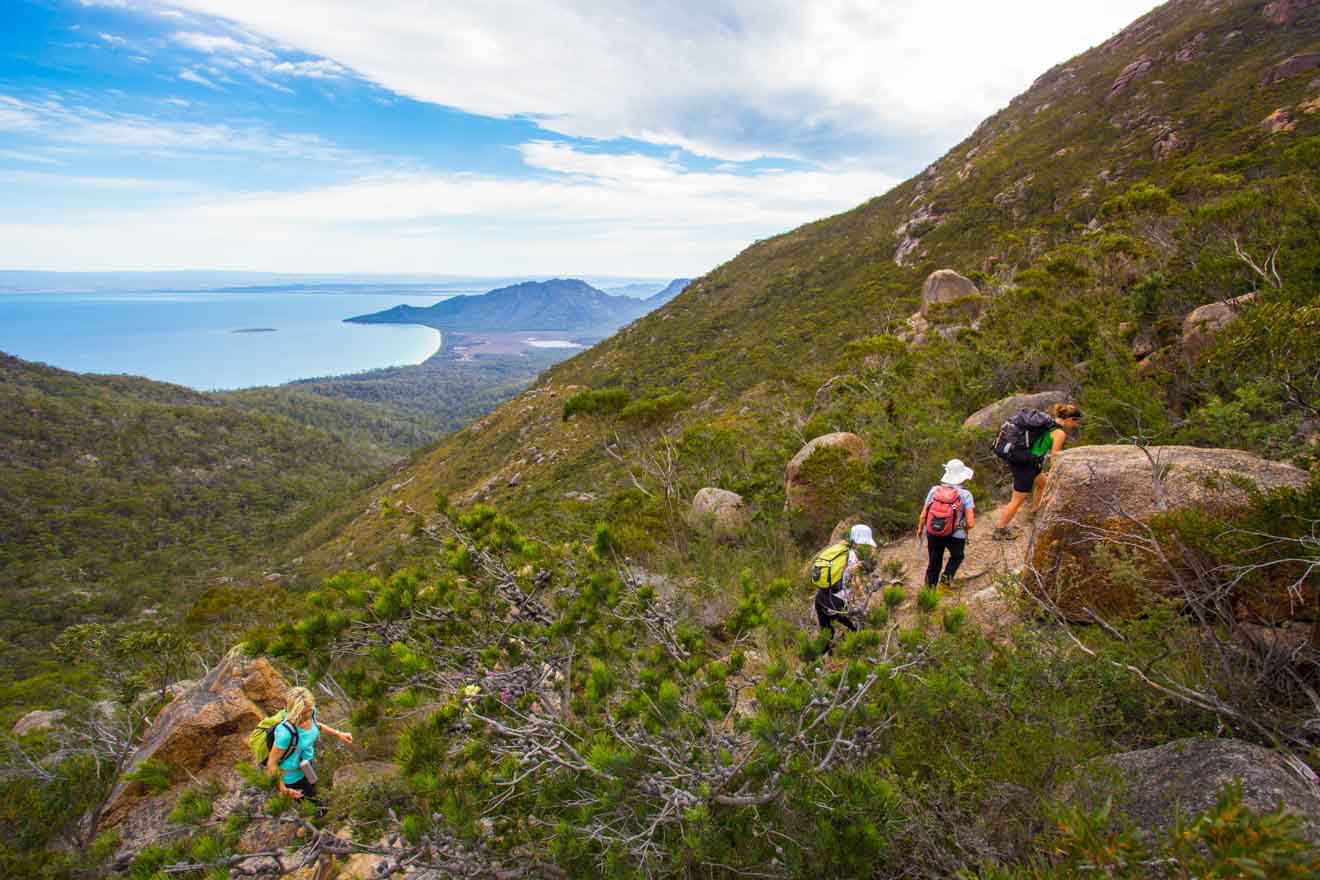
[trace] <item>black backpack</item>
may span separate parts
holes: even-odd
[[[1031,408],[1023,408],[1002,424],[992,446],[992,453],[1010,464],[1027,464],[1044,456],[1034,455],[1032,449],[1042,436],[1054,430],[1058,425],[1047,413]]]

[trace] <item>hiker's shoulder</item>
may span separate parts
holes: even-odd
[[[965,505],[971,507],[974,503],[974,494],[968,489],[963,487],[959,487],[958,491]]]
[[[274,744],[282,748],[287,747],[291,741],[293,735],[288,724],[281,723],[276,726],[274,734]]]

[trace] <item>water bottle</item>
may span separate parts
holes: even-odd
[[[311,764],[307,759],[303,759],[299,766],[308,782],[314,784],[317,782],[317,776]]]

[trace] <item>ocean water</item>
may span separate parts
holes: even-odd
[[[446,296],[326,292],[263,291],[259,292],[168,292],[0,293],[0,352],[78,372],[137,375],[203,390],[229,389],[283,383],[296,379],[348,373],[389,366],[420,363],[440,348],[440,332],[420,326],[344,324],[342,319],[403,304],[426,307]]]

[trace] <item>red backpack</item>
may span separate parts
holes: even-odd
[[[951,536],[959,527],[962,519],[963,503],[959,490],[955,486],[941,485],[936,488],[927,510],[926,530],[929,535],[937,537]]]

